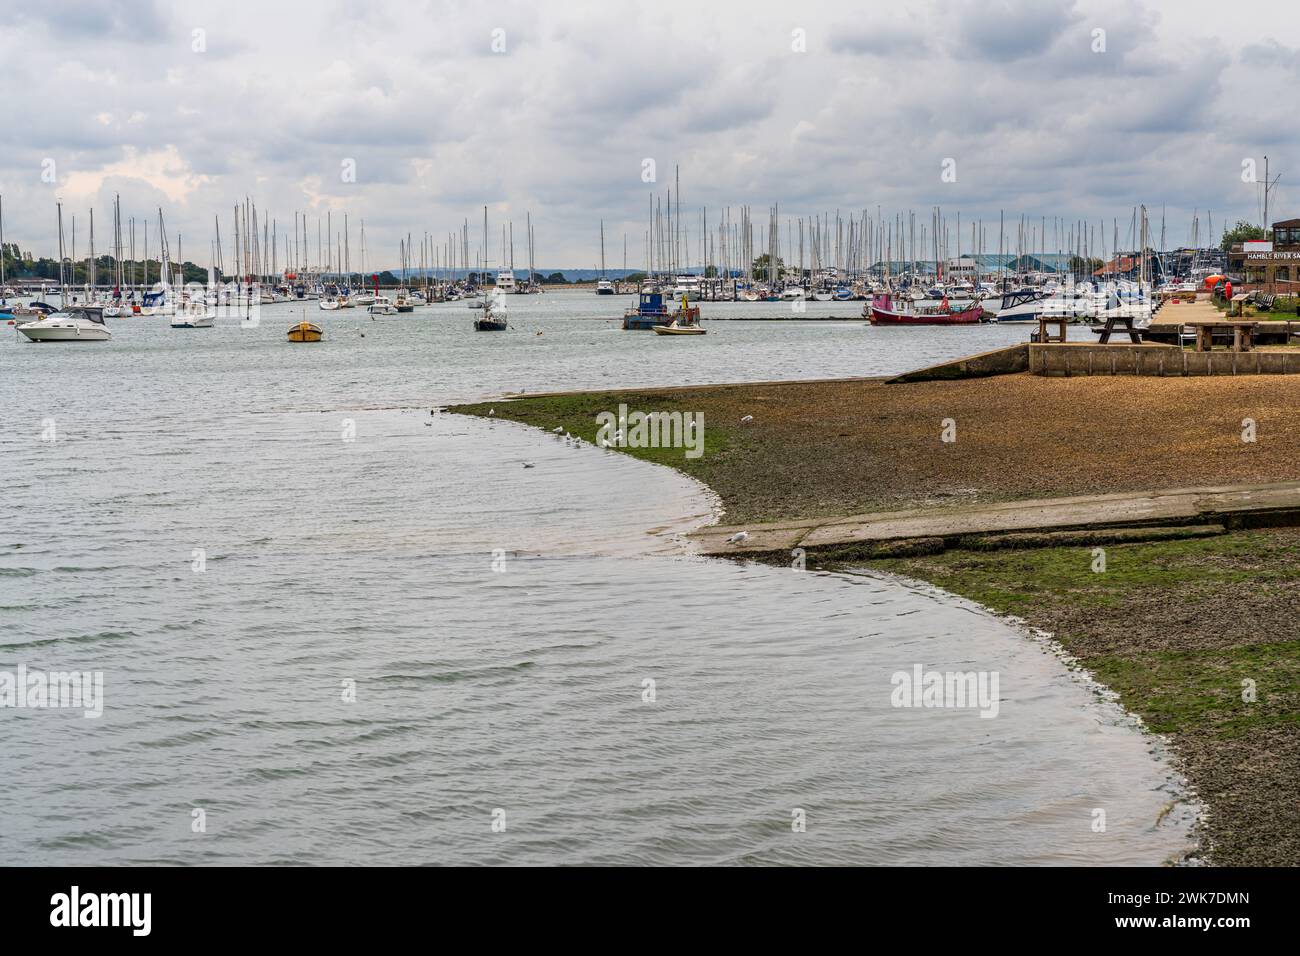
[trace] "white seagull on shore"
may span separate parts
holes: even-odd
[[[556,434],[560,434],[564,432],[564,428],[562,426],[558,426],[552,431]]]
[[[734,534],[727,539],[727,543],[732,544],[743,544],[749,537],[748,532],[741,531]]]
[[[740,419],[740,424],[748,424],[754,420],[752,415],[746,415]]]

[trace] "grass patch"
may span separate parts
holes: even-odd
[[[996,552],[950,551],[920,559],[895,559],[873,562],[873,567],[924,579],[945,589],[966,596],[1000,613],[1023,616],[1046,597],[1088,606],[1114,606],[1123,602],[1125,591],[1164,588],[1190,583],[1219,587],[1258,579],[1258,572],[1221,560],[1200,560],[1253,554],[1260,536],[1245,534],[1161,542],[1106,546],[1104,572],[1093,571],[1096,560],[1093,549],[1082,547],[1054,548]],[[1273,568],[1273,576],[1287,577],[1292,571]]]
[[[1142,715],[1153,731],[1168,734],[1199,732],[1231,738],[1253,733],[1268,726],[1300,723],[1300,695],[1300,641],[1241,646],[1216,654],[1197,652],[1154,652],[1137,657],[1113,656],[1090,660],[1089,666],[1098,678],[1119,693],[1131,710]],[[1249,702],[1243,699],[1244,681],[1252,681],[1256,700]]]
[[[596,444],[600,425],[596,417],[605,411],[617,414],[620,403],[628,405],[628,411],[680,413],[687,415],[701,411],[698,405],[672,393],[643,392],[614,396],[590,393],[548,396],[454,406],[448,410],[455,413],[486,417],[491,410],[496,418],[519,422],[553,433],[557,427],[590,443]],[[703,420],[703,452],[699,458],[687,458],[683,448],[661,447],[620,447],[616,449],[639,459],[673,467],[702,480],[709,472],[710,460],[723,457],[735,443],[739,429],[717,423],[706,414]]]

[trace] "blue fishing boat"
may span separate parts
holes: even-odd
[[[662,293],[656,292],[640,292],[637,307],[625,311],[622,328],[626,330],[650,330],[658,326],[665,326],[670,322],[671,318]]]

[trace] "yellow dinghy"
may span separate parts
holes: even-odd
[[[317,342],[321,341],[323,333],[320,327],[305,320],[289,328],[287,335],[289,342],[299,343],[304,342]]]

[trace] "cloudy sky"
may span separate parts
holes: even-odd
[[[679,165],[687,219],[748,203],[763,221],[772,202],[786,215],[883,208],[885,215],[941,205],[950,218],[1041,216],[1127,222],[1134,204],[1146,203],[1158,227],[1163,206],[1171,245],[1187,241],[1193,209],[1211,210],[1217,234],[1224,219],[1260,218],[1258,187],[1242,181],[1243,161],[1268,156],[1282,179],[1271,200],[1272,217],[1300,215],[1297,94],[1300,90],[1300,6],[1259,0],[1236,10],[1210,0],[901,0],[897,3],[571,0],[444,2],[246,2],[3,0],[6,148],[0,155],[6,239],[45,255],[55,254],[55,199],[78,218],[78,253],[84,252],[85,215],[93,206],[102,250],[113,193],[138,221],[164,209],[170,234],[182,233],[186,257],[205,263],[216,214],[226,243],[233,204],[248,195],[287,232],[295,211],[308,213],[313,244],[316,217],[348,215],[354,234],[365,219],[371,266],[395,264],[399,237],[429,232],[441,239],[468,218],[475,242],[486,203],[494,229],[513,219],[520,267],[525,212],[533,214],[540,266],[590,268],[599,258],[599,221],[604,218],[610,266],[620,266],[625,233],[632,267],[642,264],[649,192],[664,192]],[[945,158],[955,160],[956,182],[941,180]],[[644,160],[654,159],[657,183],[643,182]]]

